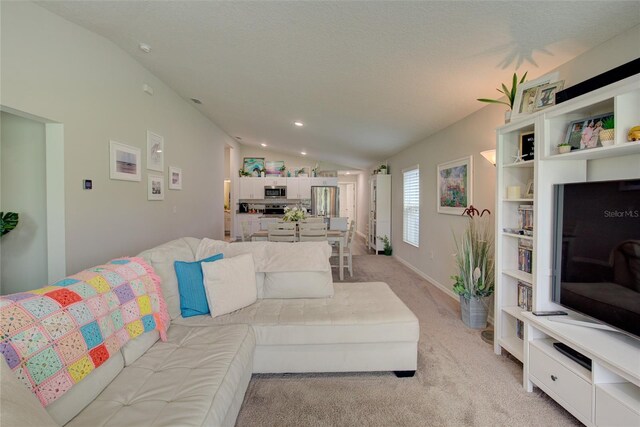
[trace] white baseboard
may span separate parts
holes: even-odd
[[[425,273],[418,269],[412,265],[407,261],[401,258],[396,255],[393,255],[394,258],[414,272],[441,290],[447,295],[458,302],[459,302],[459,296],[452,291],[451,288],[444,285],[440,283]],[[493,314],[493,310],[491,310],[488,317],[487,321],[492,325],[494,324]]]
[[[359,231],[356,230],[356,234],[360,236],[366,240],[367,236],[363,233]]]
[[[425,273],[418,269],[412,265],[407,261],[395,255],[392,256],[398,260],[398,261],[410,269],[423,278],[428,281],[441,290],[446,294],[457,301],[459,301],[459,296],[454,293],[451,288],[440,283]]]

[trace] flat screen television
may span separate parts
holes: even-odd
[[[564,184],[555,186],[555,239],[553,283],[553,301],[568,308],[640,339],[640,179]]]

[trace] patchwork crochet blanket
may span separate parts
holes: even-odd
[[[169,316],[160,285],[160,279],[149,265],[139,258],[114,259],[110,263],[83,271],[44,288],[0,297],[0,351],[13,371],[36,395],[45,407],[52,403],[118,351],[130,340],[147,331],[158,330],[162,340],[166,340],[166,331],[169,325]]]

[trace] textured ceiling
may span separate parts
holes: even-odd
[[[266,143],[275,150],[297,154],[305,150],[310,157],[358,168],[367,166],[421,140],[484,106],[474,99],[494,95],[498,82],[507,81],[515,69],[528,70],[532,78],[539,76],[640,22],[640,2],[490,2],[486,1],[360,2],[315,1],[299,2],[68,1],[58,2],[46,1],[38,4],[113,41],[186,99],[199,98],[203,105],[196,107],[231,136],[241,136],[243,145]],[[153,46],[149,55],[137,49],[140,41]],[[301,119],[306,126],[297,129],[291,123]]]

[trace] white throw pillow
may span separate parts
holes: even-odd
[[[244,254],[231,258],[227,258],[211,263],[203,263],[202,267],[206,294],[212,318],[229,313],[252,304],[257,300],[256,276],[252,254]]]

